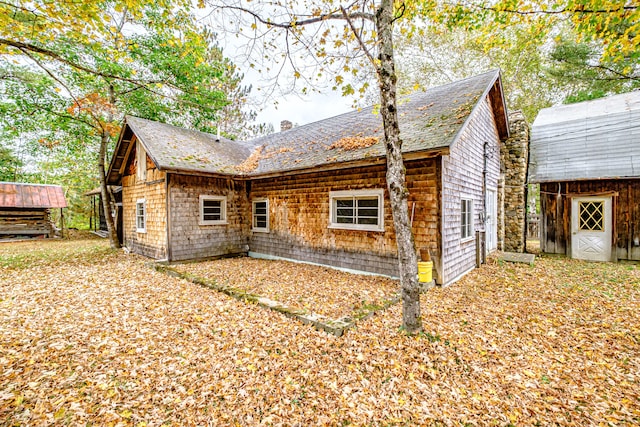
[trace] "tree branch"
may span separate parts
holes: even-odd
[[[614,12],[630,11],[634,11],[638,10],[639,6],[631,6],[629,5],[614,7],[607,9],[582,9],[578,7],[572,8],[567,7],[556,10],[542,10],[542,9],[526,11],[515,9],[502,9],[494,7],[488,7],[479,5],[478,8],[482,10],[500,13],[501,12],[511,13],[521,15],[531,15],[535,14],[550,15],[556,15],[568,13],[583,14],[606,14]]]
[[[349,26],[356,38],[361,48],[364,52],[367,57],[376,70],[378,70],[378,67],[375,67],[375,59],[372,55],[362,39],[359,33],[355,27],[350,16],[345,9],[341,5],[341,10],[343,15],[343,19],[347,22]]]
[[[269,20],[265,19],[255,12],[239,6],[222,6],[219,8],[224,8],[238,11],[249,14],[256,20],[262,24],[279,28],[290,30],[295,28],[295,27],[308,25],[323,22],[327,20],[343,20],[344,18],[343,14],[337,11],[319,15],[315,17],[298,21],[273,22]],[[354,12],[348,15],[353,19],[363,19],[374,22],[375,18],[373,14],[362,12]]]

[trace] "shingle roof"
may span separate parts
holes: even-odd
[[[375,111],[375,107],[368,107],[245,142],[236,142],[224,138],[218,143],[214,135],[198,132],[139,118],[128,116],[110,168],[108,182],[117,185],[121,165],[133,132],[141,142],[149,155],[159,169],[172,172],[230,174],[239,175],[262,175],[330,165],[384,156],[382,118]],[[499,95],[492,100],[500,134],[505,137],[508,130],[498,71],[496,70],[407,96],[398,100],[398,114],[404,153],[427,151],[448,148],[453,144],[479,101],[497,87]]]
[[[55,185],[49,185],[31,184],[7,182],[0,182],[0,207],[5,208],[62,208],[67,207],[67,204],[62,187]]]
[[[156,165],[162,170],[187,171],[217,173],[232,173],[234,167],[248,157],[252,150],[253,146],[249,144],[230,140],[222,137],[218,143],[216,135],[195,131],[127,115],[126,123],[132,130]]]
[[[543,109],[539,113],[532,126],[531,135],[529,181],[533,183],[576,180],[622,178],[640,178],[640,91],[636,91],[595,100]]]
[[[258,146],[264,146],[259,164],[251,174],[269,173],[295,169],[303,169],[323,165],[384,156],[385,150],[381,140],[368,147],[352,149],[339,148],[342,142],[349,143],[351,138],[355,138],[354,145],[358,146],[358,139],[366,146],[365,138],[380,138],[384,136],[381,115],[375,113],[375,107],[370,107],[347,113],[256,139],[250,142]],[[455,140],[460,130],[483,94],[487,93],[499,76],[498,70],[487,73],[416,93],[400,99],[398,103],[398,114],[404,153],[417,152],[449,147]]]

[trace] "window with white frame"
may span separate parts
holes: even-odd
[[[260,232],[269,232],[269,204],[267,199],[257,199],[252,202],[252,230]]]
[[[200,208],[199,225],[212,225],[227,224],[226,209],[227,198],[224,196],[216,196],[200,195]]]
[[[473,237],[473,201],[470,199],[461,199],[461,239],[469,239]]]
[[[384,231],[384,204],[383,197],[385,192],[381,189],[374,189],[372,190],[336,191],[330,192],[330,228],[348,229],[374,231]]]
[[[145,199],[138,199],[136,202],[136,231],[140,233],[146,233],[146,203]]]
[[[142,145],[139,140],[136,143],[136,162],[137,166],[136,173],[137,179],[142,181],[146,180],[147,168],[146,153]]]

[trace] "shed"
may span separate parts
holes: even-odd
[[[540,183],[541,205],[540,237],[542,252],[563,254],[580,259],[602,261],[623,259],[640,261],[640,90],[591,101],[542,109],[532,125],[529,183]]]
[[[0,182],[0,234],[1,238],[26,236],[33,237],[37,236],[54,237],[54,227],[50,217],[50,209],[68,207],[62,187],[55,185],[48,185],[4,182]]]

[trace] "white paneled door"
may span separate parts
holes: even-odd
[[[486,216],[485,221],[486,251],[491,252],[497,248],[497,194],[495,190],[486,190]]]
[[[571,237],[571,254],[572,258],[594,261],[610,261],[611,257],[612,218],[611,217],[611,197],[574,197],[572,200]]]

